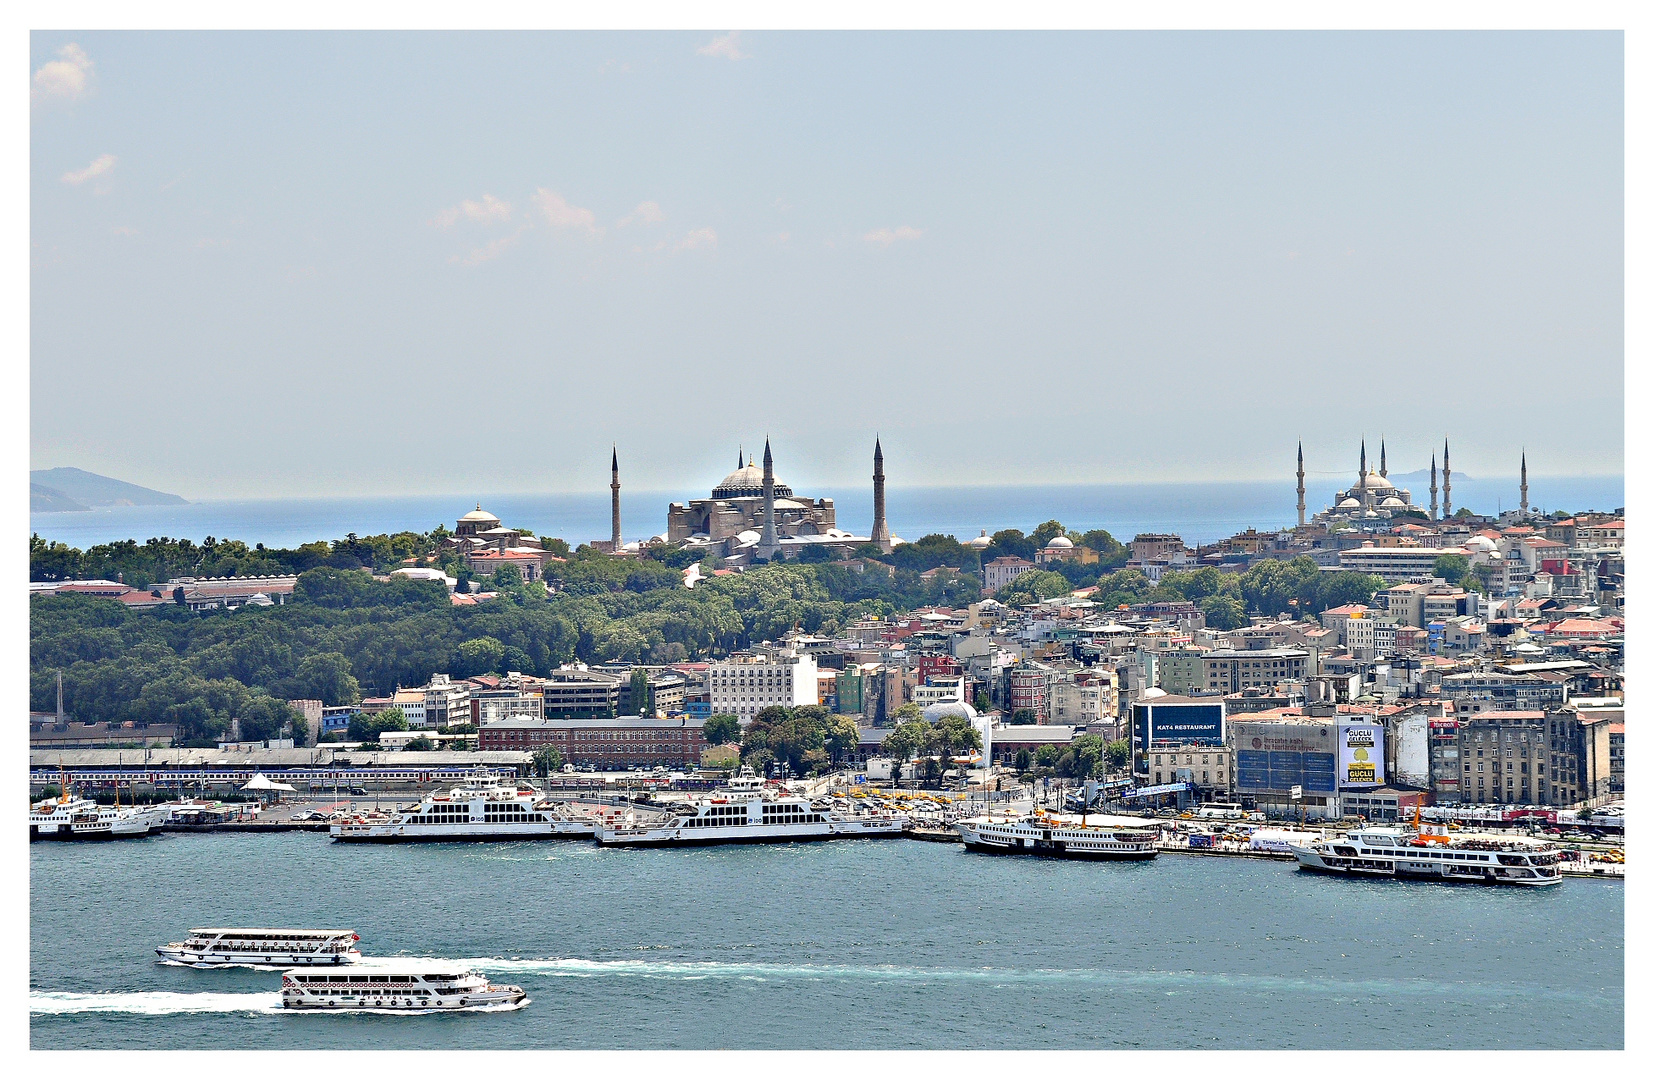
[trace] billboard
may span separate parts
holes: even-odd
[[[1340,724],[1338,731],[1338,782],[1340,787],[1373,787],[1385,784],[1385,738],[1383,725],[1376,723]]]
[[[1139,752],[1154,743],[1166,742],[1223,745],[1225,738],[1225,706],[1221,701],[1203,702],[1155,702],[1151,700],[1133,703],[1133,725]]]
[[[1284,795],[1295,787],[1301,787],[1304,795],[1324,796],[1337,791],[1337,735],[1334,724],[1326,723],[1290,723],[1237,721],[1234,725],[1237,791],[1250,794],[1276,793]]]

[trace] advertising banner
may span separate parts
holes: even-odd
[[[1337,772],[1339,787],[1372,787],[1382,785],[1386,781],[1384,754],[1385,749],[1384,728],[1378,724],[1339,724]]]

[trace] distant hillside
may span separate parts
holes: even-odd
[[[179,496],[157,491],[71,467],[31,471],[31,511],[80,510],[103,506],[183,505],[188,502]],[[70,505],[42,505],[43,497],[50,500],[66,500]]]
[[[90,507],[76,501],[60,491],[31,482],[30,487],[31,505],[30,512],[60,512],[89,511]]]
[[[1405,473],[1395,473],[1388,476],[1389,480],[1399,486],[1405,486],[1409,484],[1422,484],[1427,487],[1430,475],[1428,468]],[[1464,482],[1473,482],[1475,478],[1456,470],[1453,474],[1454,479]]]

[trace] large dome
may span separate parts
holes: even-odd
[[[957,717],[974,723],[977,718],[977,712],[969,703],[955,701],[936,704],[925,707],[922,712],[922,716],[925,721],[933,724],[942,718]]]
[[[480,523],[490,523],[494,525],[500,525],[500,519],[481,508],[479,504],[475,510],[462,516],[459,521],[465,523],[473,522]]]
[[[1066,536],[1060,534],[1055,536],[1045,545],[1046,549],[1071,549],[1074,545],[1072,541]]]
[[[972,538],[966,542],[965,546],[979,550],[984,549],[990,546],[992,542],[984,529],[978,537]]]
[[[1366,488],[1371,493],[1394,491],[1396,486],[1379,474],[1369,472],[1366,477]],[[1358,475],[1357,482],[1352,491],[1360,488],[1360,479]]]
[[[712,492],[712,499],[725,499],[749,497],[763,497],[763,470],[750,460],[748,464],[727,475]],[[787,498],[793,495],[792,489],[777,480],[774,485],[774,493],[777,498]]]

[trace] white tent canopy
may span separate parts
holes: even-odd
[[[274,791],[295,792],[296,790],[292,785],[272,781],[261,773],[256,773],[252,779],[240,790],[245,791]]]

